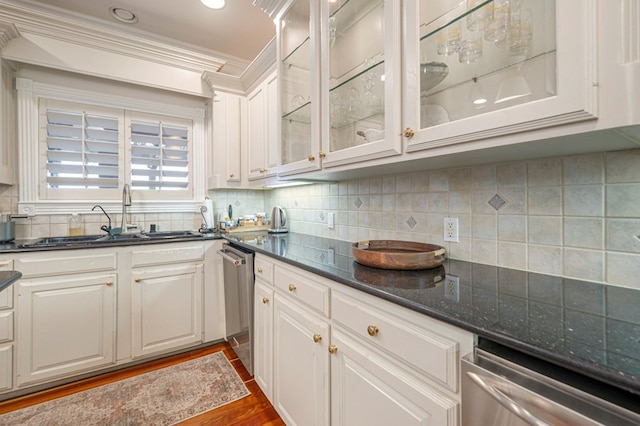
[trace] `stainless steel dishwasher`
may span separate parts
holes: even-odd
[[[637,396],[548,363],[508,349],[503,349],[495,353],[476,348],[475,353],[462,359],[462,426],[491,426],[495,425],[516,426],[532,425],[537,426],[610,425],[621,426],[640,425],[640,414],[634,411],[638,408],[635,402]],[[591,390],[596,390],[600,395],[592,394]]]
[[[226,339],[250,374],[253,375],[253,308],[254,286],[254,253],[241,247],[225,243],[218,253],[223,257],[226,333]]]

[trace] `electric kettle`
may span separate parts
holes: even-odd
[[[288,232],[287,223],[287,217],[286,213],[282,207],[277,206],[273,208],[271,218],[271,228],[267,231],[270,233],[284,233]]]

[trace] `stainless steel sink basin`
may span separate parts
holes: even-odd
[[[43,238],[31,243],[26,243],[18,246],[21,248],[58,247],[77,247],[97,245],[107,245],[113,242],[138,242],[154,240],[177,240],[203,236],[195,231],[163,231],[165,232],[141,233],[120,234],[110,235],[94,235],[76,236],[54,237]]]

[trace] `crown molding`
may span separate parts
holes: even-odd
[[[276,41],[274,37],[247,68],[240,77],[231,76],[207,71],[203,72],[202,78],[208,85],[212,92],[220,90],[237,95],[246,95],[275,68],[276,58]]]
[[[7,45],[10,41],[20,36],[18,31],[15,25],[3,22],[0,21],[0,49]]]
[[[254,0],[253,5],[259,8],[265,12],[270,18],[274,19],[277,15],[282,9],[287,2],[287,0]]]
[[[120,27],[87,17],[71,14],[63,15],[52,8],[30,6],[29,0],[24,0],[20,3],[8,0],[0,0],[0,24],[12,25],[19,35],[33,34],[95,49],[133,57],[151,62],[198,72],[220,72],[224,66],[224,73],[240,75],[247,65],[246,61],[233,58],[223,58],[214,52],[203,51],[196,47],[183,44],[183,48],[158,37],[152,38],[146,33],[137,34],[133,31],[123,34]]]

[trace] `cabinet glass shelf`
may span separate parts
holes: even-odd
[[[384,62],[378,62],[338,85],[330,90],[329,104],[330,110],[330,121],[331,128],[336,128],[372,117],[384,114]]]
[[[438,16],[429,16],[443,11],[426,11],[420,26],[420,106],[442,114],[443,119],[434,120],[427,111],[421,111],[421,127],[427,127],[549,97],[557,94],[555,69],[556,65],[555,0],[489,0],[463,2],[454,9]],[[426,10],[429,2],[422,0],[420,6]]]

